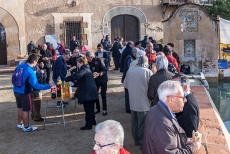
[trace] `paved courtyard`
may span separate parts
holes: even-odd
[[[40,154],[45,153],[54,154],[66,154],[70,153],[83,154],[88,154],[92,151],[93,145],[92,140],[94,136],[94,129],[85,131],[81,131],[80,127],[84,126],[85,122],[84,118],[85,114],[82,105],[77,105],[77,108],[74,108],[74,101],[71,101],[65,110],[66,124],[66,132],[63,131],[63,123],[61,122],[61,116],[57,116],[57,120],[60,120],[59,124],[51,123],[47,124],[45,130],[43,130],[43,122],[36,122],[29,120],[32,125],[38,126],[38,131],[27,133],[25,133],[20,130],[16,128],[17,120],[17,110],[15,100],[12,89],[11,78],[11,73],[0,73],[0,115],[1,119],[0,128],[0,153],[9,154],[36,154],[34,153]],[[125,112],[124,97],[124,92],[123,87],[120,81],[122,75],[119,71],[115,71],[109,70],[109,77],[107,97],[108,107],[108,115],[104,116],[100,113],[96,115],[96,119],[97,123],[110,119],[116,120],[120,122],[124,128],[125,132],[125,136],[124,147],[133,154],[137,154],[141,153],[138,146],[134,146],[134,143],[131,134],[131,115]],[[57,111],[57,108],[48,108],[48,118],[53,118]],[[42,102],[41,114],[44,115],[45,102]],[[57,102],[53,102],[49,104],[55,106]],[[58,114],[61,114],[60,110]]]

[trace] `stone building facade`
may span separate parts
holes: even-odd
[[[145,35],[151,36],[157,40],[163,38],[163,34],[162,27],[163,29],[162,21],[168,16],[162,13],[164,9],[159,0],[126,0],[128,1],[120,0],[115,1],[101,0],[61,0],[63,1],[53,0],[48,1],[44,0],[20,0],[16,1],[12,0],[2,0],[0,3],[0,22],[5,29],[6,38],[7,64],[11,65],[13,61],[18,54],[25,55],[27,52],[27,44],[32,40],[36,45],[45,43],[45,35],[56,34],[58,39],[64,42],[68,42],[69,41],[71,33],[67,30],[73,28],[81,34],[77,37],[81,41],[81,45],[87,45],[90,50],[95,50],[103,35],[109,34],[110,35],[118,35],[121,33],[115,29],[111,29],[113,23],[111,22],[114,17],[121,16],[135,17],[137,24],[136,31],[138,38],[132,41],[142,40]],[[131,27],[126,27],[125,31],[129,31]],[[70,27],[72,26],[78,26],[76,27]]]
[[[162,21],[166,20],[179,5],[169,5],[170,3],[175,3],[175,0],[125,0],[119,0],[115,1],[103,0],[52,0],[48,1],[44,0],[0,0],[0,65],[4,64],[11,65],[15,64],[14,60],[19,54],[23,55],[27,54],[27,44],[32,40],[36,45],[45,43],[45,36],[48,35],[54,34],[68,47],[72,35],[77,35],[77,39],[80,41],[81,45],[87,45],[89,49],[94,51],[96,50],[96,46],[100,41],[103,35],[110,34],[112,43],[115,36],[120,36],[133,41],[142,40],[145,35],[151,36],[157,41],[163,38],[163,25]],[[169,28],[165,28],[164,43],[174,42],[175,35],[173,31]],[[164,25],[179,27],[175,23],[179,19],[170,17],[169,21],[173,20],[173,22],[164,22]],[[177,48],[184,43],[175,40],[176,48],[182,57],[182,49],[177,49]],[[5,47],[1,42],[1,38],[5,38]],[[206,19],[202,19],[200,22],[212,20],[208,18]],[[183,0],[179,0],[178,2],[183,3]],[[5,62],[1,60],[5,58]]]
[[[174,50],[179,54],[182,63],[189,64],[191,68],[191,72],[198,74],[202,71],[207,78],[212,78],[217,79],[218,75],[218,53],[219,49],[218,28],[218,20],[212,19],[202,6],[195,4],[185,4],[179,6],[172,14],[167,20],[163,21],[164,37],[164,42],[171,42],[175,44]]]

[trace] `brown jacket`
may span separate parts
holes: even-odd
[[[145,128],[143,142],[143,149],[142,154],[193,154],[195,150],[193,143],[187,144],[187,139],[186,135],[184,131],[179,125],[176,120],[171,117],[169,113],[162,105],[158,103],[158,104],[151,108],[148,113],[145,122]]]
[[[149,82],[147,95],[149,99],[151,102],[151,106],[152,106],[156,105],[159,100],[157,92],[157,90],[160,84],[167,80],[171,80],[174,75],[173,73],[169,72],[170,71],[163,69],[161,69],[157,71],[156,74],[152,75],[150,78]]]

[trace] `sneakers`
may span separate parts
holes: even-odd
[[[106,116],[107,115],[107,111],[105,110],[103,110],[103,116]]]
[[[63,102],[64,105],[68,105],[70,103],[66,102]]]
[[[23,132],[31,132],[37,130],[37,127],[33,127],[30,125],[29,124],[27,128],[24,127],[23,130]]]
[[[24,128],[24,124],[22,122],[21,124],[17,124],[17,128],[19,129],[23,129]]]

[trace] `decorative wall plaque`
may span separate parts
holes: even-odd
[[[198,25],[199,17],[200,17],[198,13],[198,11],[191,10],[187,11],[188,10],[182,10],[181,15],[180,13],[181,21],[181,32],[198,32]]]

